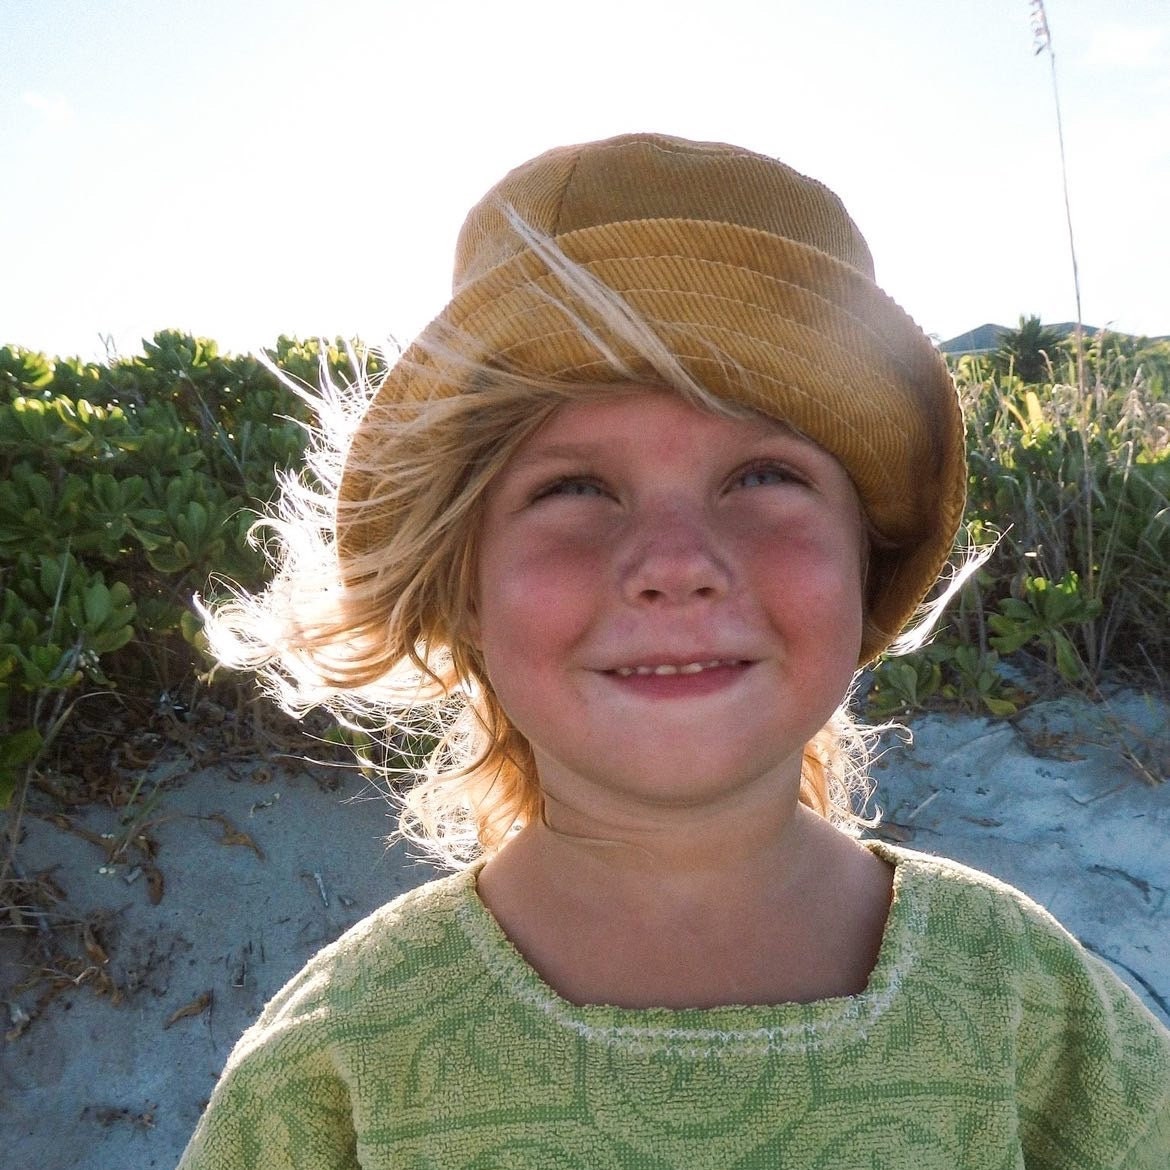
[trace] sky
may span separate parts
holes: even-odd
[[[989,321],[1012,326],[1022,313],[1059,323],[1076,317],[1050,56],[1036,53],[1027,0],[595,0],[582,6],[523,0],[0,0],[0,343],[91,359],[140,352],[141,339],[169,327],[215,339],[222,350],[253,351],[284,334],[408,342],[447,301],[455,236],[466,212],[506,170],[552,146],[642,129],[734,143],[779,158],[837,190],[870,244],[880,283],[927,332],[944,339]],[[1165,0],[1047,0],[1062,112],[1073,229],[1085,322],[1140,334],[1170,334],[1170,4]]]

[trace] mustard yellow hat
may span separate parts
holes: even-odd
[[[881,634],[867,637],[860,661],[879,655],[908,622],[949,556],[965,503],[966,477],[964,431],[957,396],[943,359],[913,320],[874,283],[871,252],[835,194],[776,160],[726,144],[702,143],[655,134],[635,134],[552,150],[514,169],[471,210],[458,239],[452,300],[389,373],[368,408],[430,395],[463,393],[461,378],[436,376],[437,352],[455,336],[476,346],[475,358],[552,381],[611,380],[594,342],[568,325],[554,298],[566,299],[554,275],[512,223],[515,215],[623,298],[693,376],[712,392],[789,423],[835,456],[850,474],[873,529],[879,534],[869,573],[869,617]],[[375,500],[376,427],[361,423],[355,434],[340,486],[338,540],[344,554],[375,550],[389,530]]]

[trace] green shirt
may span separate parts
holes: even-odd
[[[1170,1034],[1105,966],[1089,955],[1042,909],[1014,889],[957,864],[870,842],[871,848],[896,866],[893,904],[876,967],[863,994],[805,1004],[678,1010],[574,1006],[556,995],[512,947],[475,893],[476,868],[427,884],[380,909],[318,955],[273,999],[233,1052],[179,1170],[504,1170],[631,1170],[765,1168],[786,1170],[1013,1170],[1017,1168],[1160,1170],[1170,1169]]]

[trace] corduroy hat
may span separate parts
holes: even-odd
[[[614,380],[594,341],[566,321],[557,279],[514,223],[515,216],[624,299],[699,383],[719,396],[787,422],[835,456],[851,476],[870,524],[878,535],[869,570],[869,617],[881,635],[866,636],[861,662],[880,654],[910,619],[951,553],[966,498],[965,436],[955,390],[943,359],[912,319],[875,284],[869,248],[838,198],[823,185],[770,158],[728,145],[650,134],[634,134],[550,151],[514,169],[471,210],[458,239],[452,300],[384,379],[354,435],[339,491],[338,540],[343,556],[374,551],[389,533],[375,501],[377,427],[369,422],[380,406],[426,396],[464,393],[466,376],[443,377],[441,351],[454,335],[476,348],[473,358],[551,381]],[[620,354],[620,340],[604,338]]]

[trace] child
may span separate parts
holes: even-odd
[[[859,733],[843,709],[852,676],[905,628],[946,561],[962,514],[966,477],[962,420],[944,363],[912,321],[874,285],[867,245],[833,194],[777,162],[730,146],[640,134],[550,152],[514,170],[471,212],[459,240],[453,300],[378,387],[347,445],[326,438],[314,458],[329,499],[289,488],[280,571],[268,594],[227,607],[213,624],[225,657],[266,669],[290,708],[323,701],[382,713],[391,727],[443,729],[439,747],[405,802],[403,831],[461,869],[384,907],[312,959],[240,1041],[183,1160],[182,1170],[559,1167],[985,1170],[1170,1166],[1170,1036],[1122,985],[1025,896],[964,867],[857,837],[851,799]]]

